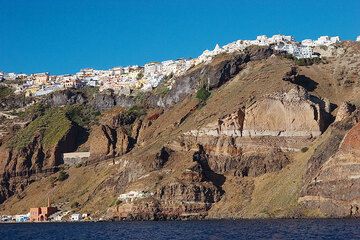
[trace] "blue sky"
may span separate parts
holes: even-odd
[[[81,68],[88,67],[107,69],[114,66],[138,64],[142,65],[146,62],[197,56],[205,49],[212,49],[216,43],[222,45],[238,39],[252,39],[261,34],[271,35],[280,33],[293,35],[299,40],[306,38],[316,38],[320,35],[339,35],[344,39],[355,39],[360,33],[360,0],[341,1],[337,0],[298,0],[294,1],[276,0],[212,0],[130,0],[126,1],[116,0],[0,0],[0,70],[8,72],[17,72],[30,73],[47,71],[52,74],[73,73]]]

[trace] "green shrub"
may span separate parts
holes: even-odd
[[[122,201],[118,199],[114,199],[110,205],[110,207],[119,205],[123,202]]]
[[[78,124],[79,126],[86,127],[95,122],[97,122],[98,118],[99,115],[100,117],[100,112],[90,107],[82,105],[73,105],[67,107],[66,112],[67,117],[72,121]]]
[[[14,92],[14,90],[10,87],[4,86],[0,86],[0,99],[5,98],[13,94]]]
[[[317,64],[321,62],[321,59],[318,57],[314,57],[316,58],[306,58],[296,59],[294,60],[297,65],[302,66],[309,66],[315,64]]]
[[[156,95],[165,96],[170,90],[168,86],[162,85],[163,86],[158,86],[155,90],[155,92],[154,92]]]
[[[210,96],[211,94],[204,86],[200,88],[196,93],[196,98],[200,100],[201,102],[205,102]]]
[[[140,71],[137,75],[136,79],[137,77],[137,81],[138,80],[142,79],[144,76],[145,75],[141,72]]]
[[[133,106],[126,111],[125,114],[127,116],[132,116],[136,118],[146,114],[146,111],[141,106],[135,105]]]
[[[59,181],[65,181],[69,176],[69,174],[62,170],[62,171],[59,172],[57,179]]]
[[[304,153],[308,151],[308,147],[303,147],[301,150],[302,153]]]

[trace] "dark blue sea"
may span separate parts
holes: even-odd
[[[321,220],[227,220],[205,221],[156,221],[122,222],[74,223],[42,223],[36,224],[32,223],[18,224],[0,224],[0,240],[15,239],[19,240],[28,239],[43,239],[47,240],[60,239],[85,239],[89,240],[108,239],[187,239],[206,239],[215,240],[222,239],[226,240],[231,239],[360,239],[360,219],[325,219]]]

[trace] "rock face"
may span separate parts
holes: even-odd
[[[206,85],[210,89],[218,88],[219,87],[228,81],[241,71],[248,62],[255,60],[265,59],[271,56],[275,52],[269,47],[265,47],[263,48],[249,48],[243,53],[221,61],[215,64],[206,65],[202,68],[197,69],[193,71],[189,71],[189,73],[183,76],[174,79],[174,84],[168,94],[163,97],[155,97],[150,101],[156,106],[165,107],[169,107],[179,102],[200,87]]]
[[[255,137],[259,136],[300,137],[315,137],[320,135],[323,129],[324,123],[323,121],[322,110],[318,104],[310,101],[305,90],[299,87],[291,90],[287,93],[269,96],[265,100],[255,103],[246,109],[243,130],[243,136]]]
[[[109,109],[116,106],[125,107],[130,107],[134,105],[135,104],[135,100],[131,97],[123,95],[116,96],[111,91],[110,93],[106,93],[96,94],[94,98],[90,101],[90,105],[92,105],[95,109],[100,110],[104,110]]]
[[[299,150],[308,144],[311,139],[319,136],[322,132],[325,124],[323,116],[324,110],[321,105],[310,100],[305,90],[299,87],[297,87],[286,93],[279,93],[267,96],[253,103],[244,110],[240,109],[236,112],[220,119],[216,122],[211,123],[204,127],[197,130],[193,130],[184,134],[185,136],[194,137],[204,145],[208,152],[217,155],[235,155],[256,149],[278,147],[285,150]]]
[[[334,146],[330,156],[326,156],[322,163],[313,164],[313,159],[309,161],[309,168],[307,182],[303,189],[302,195],[298,200],[305,208],[320,212],[323,215],[329,217],[339,217],[360,216],[360,128],[360,124],[357,123],[345,134],[349,122],[341,122],[333,128],[337,128],[337,134],[332,134],[338,139],[336,147]],[[334,142],[332,138],[328,141]]]
[[[62,153],[74,151],[76,149],[77,143],[78,128],[76,125],[72,125],[63,137],[55,145],[50,148],[47,148],[43,145],[41,140],[43,136],[39,133],[35,135],[30,143],[26,146],[19,149],[15,148],[10,148],[4,145],[0,147],[0,199],[0,203],[11,196],[23,190],[23,188],[29,184],[33,175],[50,174],[57,171],[57,166],[63,164]],[[21,176],[27,176],[22,178]]]
[[[87,101],[86,97],[81,93],[77,93],[73,91],[69,90],[65,90],[63,91],[59,91],[52,94],[49,97],[45,99],[45,102],[51,106],[61,106],[71,104],[82,104],[86,101]]]
[[[136,103],[133,97],[122,95],[114,95],[111,91],[109,92],[98,93],[91,95],[75,90],[67,89],[62,91],[58,91],[51,94],[43,99],[43,102],[49,106],[55,107],[56,106],[60,106],[76,104],[86,104],[90,107],[92,107],[97,110],[101,111],[112,108],[116,106],[125,107],[127,108],[132,106]]]
[[[288,81],[292,83],[295,83],[296,81],[297,75],[298,77],[298,72],[296,67],[291,67],[291,69],[287,72],[286,73],[283,77],[284,82],[285,81]]]
[[[94,126],[91,131],[89,139],[90,145],[90,154],[92,159],[96,159],[103,158],[119,156],[124,154],[128,152],[131,148],[133,144],[131,138],[122,127],[117,128],[113,128],[107,125],[101,125],[99,126]]]
[[[17,109],[21,108],[31,103],[34,100],[31,98],[25,98],[24,96],[18,95],[12,95],[5,98],[1,98],[0,105],[0,110],[6,111],[10,110]]]
[[[355,111],[355,106],[354,106],[347,102],[343,102],[339,107],[336,117],[335,121],[337,122],[341,121],[350,116],[353,111]]]
[[[193,166],[188,168],[183,171],[179,179],[174,179],[165,185],[161,185],[158,187],[146,197],[128,202],[124,202],[108,211],[111,218],[130,219],[181,219],[204,218],[212,205],[220,200],[222,193],[221,189],[213,184],[211,181],[206,180],[205,171],[200,164],[196,163]]]

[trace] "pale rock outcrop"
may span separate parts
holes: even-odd
[[[319,104],[312,101],[304,88],[298,86],[285,93],[276,93],[265,97],[253,103],[244,110],[241,109],[201,128],[184,133],[184,138],[190,139],[194,137],[206,148],[209,153],[217,155],[237,155],[241,153],[244,148],[256,149],[261,146],[269,148],[277,147],[282,149],[293,150],[298,150],[308,143],[315,137],[319,136],[322,132],[324,121],[323,115],[324,107]],[[183,144],[187,146],[192,144]]]
[[[354,107],[354,106],[347,102],[343,102],[339,107],[336,117],[335,121],[337,122],[341,121],[350,116],[353,111],[355,110]]]
[[[255,103],[246,109],[242,136],[255,137],[259,136],[300,137],[315,137],[320,135],[323,118],[322,118],[320,106],[310,101],[306,92],[303,88],[297,87],[286,93],[271,95]]]
[[[244,113],[240,108],[237,112],[227,115],[224,117],[215,122],[211,123],[204,127],[198,130],[193,130],[189,132],[185,133],[185,135],[201,136],[205,136],[204,135],[217,137],[220,136],[241,136],[244,119],[245,114]]]

